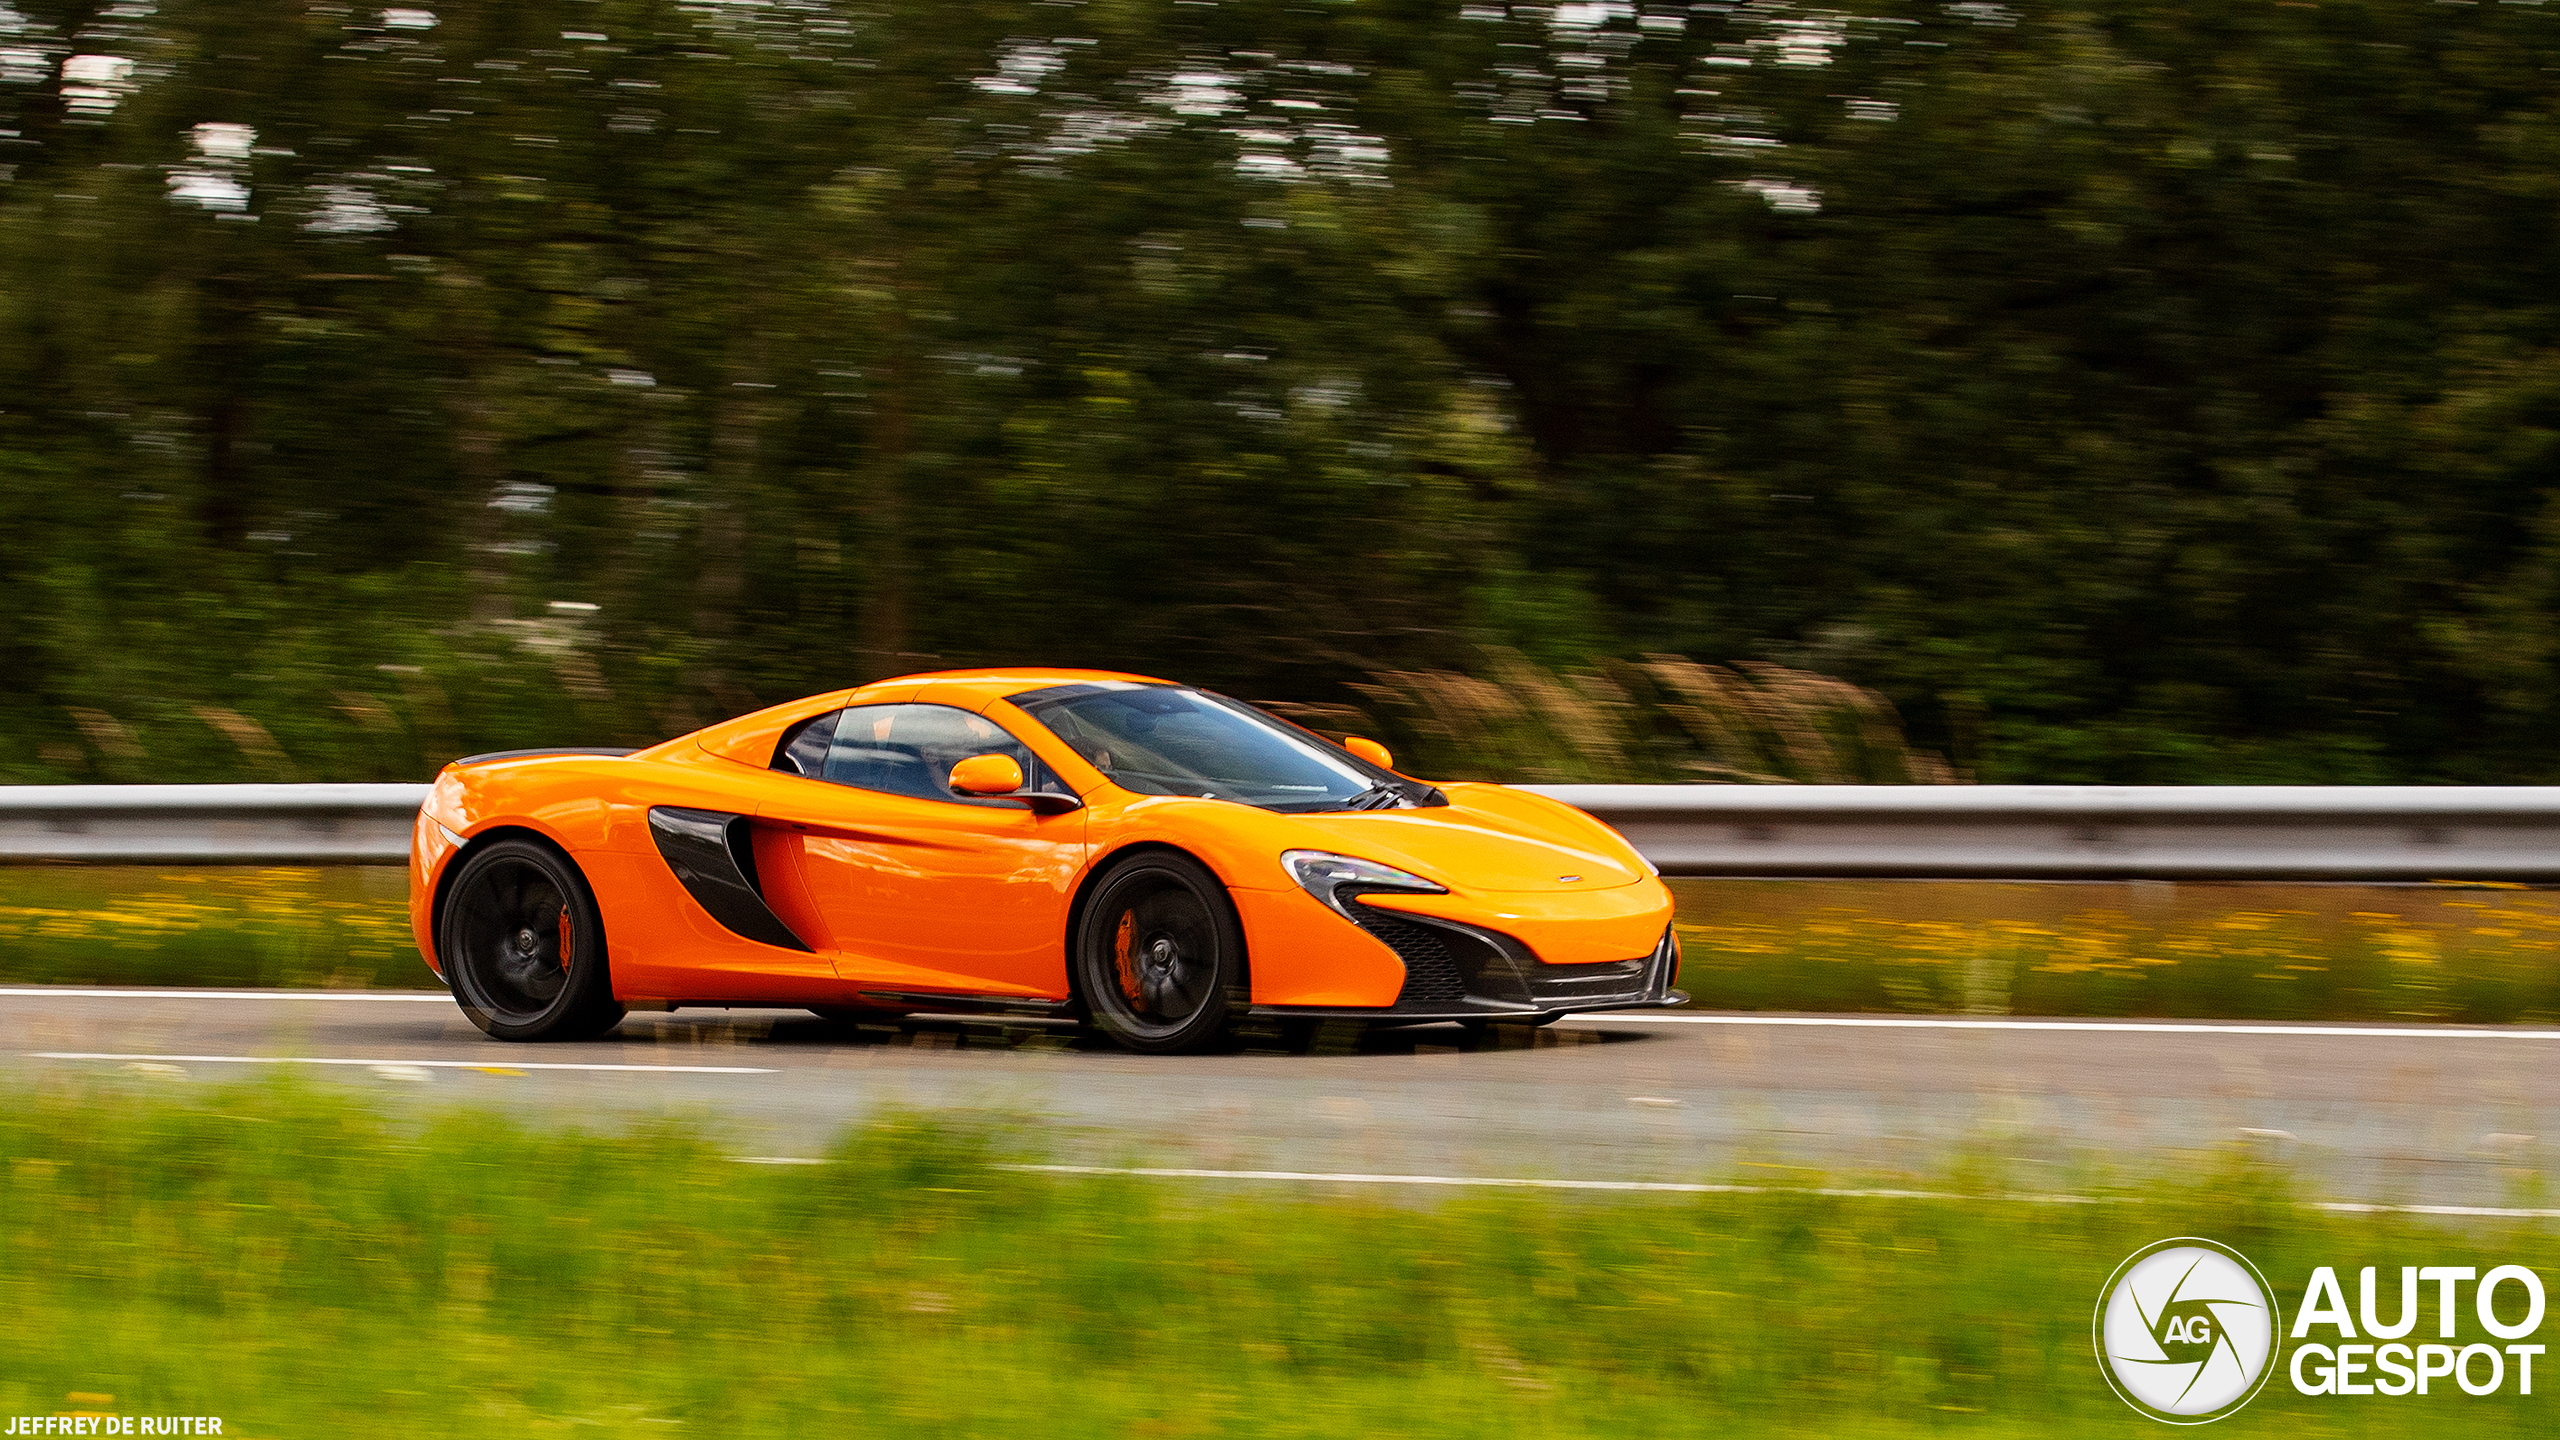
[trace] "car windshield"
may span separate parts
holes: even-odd
[[[1285,813],[1445,804],[1436,790],[1359,759],[1303,730],[1224,697],[1180,687],[1108,682],[1062,686],[1010,698],[1121,787],[1145,795],[1185,795],[1233,801]]]

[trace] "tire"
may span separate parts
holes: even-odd
[[[1225,888],[1205,865],[1175,852],[1148,852],[1113,869],[1099,883],[1082,912],[1073,952],[1076,987],[1095,1027],[1121,1046],[1142,1053],[1189,1053],[1215,1046],[1249,1007],[1243,928]]]
[[[551,846],[528,840],[506,839],[469,855],[451,883],[440,926],[439,951],[456,999],[476,1026],[494,1038],[511,1041],[580,1040],[603,1034],[620,1022],[626,1011],[612,996],[604,929],[593,893],[574,864]]]

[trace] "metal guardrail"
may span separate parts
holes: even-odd
[[[1698,876],[2063,879],[2423,881],[2457,879],[2530,882],[2560,880],[2560,787],[2062,786],[1592,786],[1523,786],[1583,808],[1619,829],[1666,874]]]
[[[2560,787],[2285,787],[1541,785],[1520,787],[1573,803],[1618,828],[1667,875],[1710,876],[2039,879],[2560,880]],[[0,863],[369,865],[403,863],[424,784],[0,787]]]
[[[211,784],[207,785],[93,785],[0,787],[0,864],[61,863],[115,864],[380,865],[405,863],[416,814],[430,788],[422,784]]]

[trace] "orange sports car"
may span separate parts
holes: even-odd
[[[782,1005],[834,1016],[990,1010],[1071,1016],[1140,1052],[1205,1048],[1245,1019],[1539,1024],[1571,1011],[1680,1003],[1671,897],[1649,864],[1615,832],[1575,808],[1497,784],[1429,784],[1394,773],[1385,748],[1355,737],[1339,745],[1250,706],[1198,688],[1106,671],[991,669],[907,676],[780,705],[639,751],[551,750],[474,755],[444,769],[419,817],[411,853],[411,918],[422,951],[481,1030],[507,1040],[573,1039],[606,1032],[630,1009]]]

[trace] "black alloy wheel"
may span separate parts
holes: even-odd
[[[501,840],[467,857],[452,882],[441,918],[439,949],[455,997],[475,1024],[492,1037],[512,1041],[581,1040],[609,1031],[626,1013],[612,996],[602,921],[593,894],[571,860],[551,847],[529,840]]]
[[[1183,1053],[1211,1047],[1249,1007],[1242,926],[1224,887],[1206,867],[1184,855],[1150,851],[1111,870],[1092,894],[1079,923],[1074,952],[1077,988],[1096,1026],[1123,1047],[1146,1053]]]

